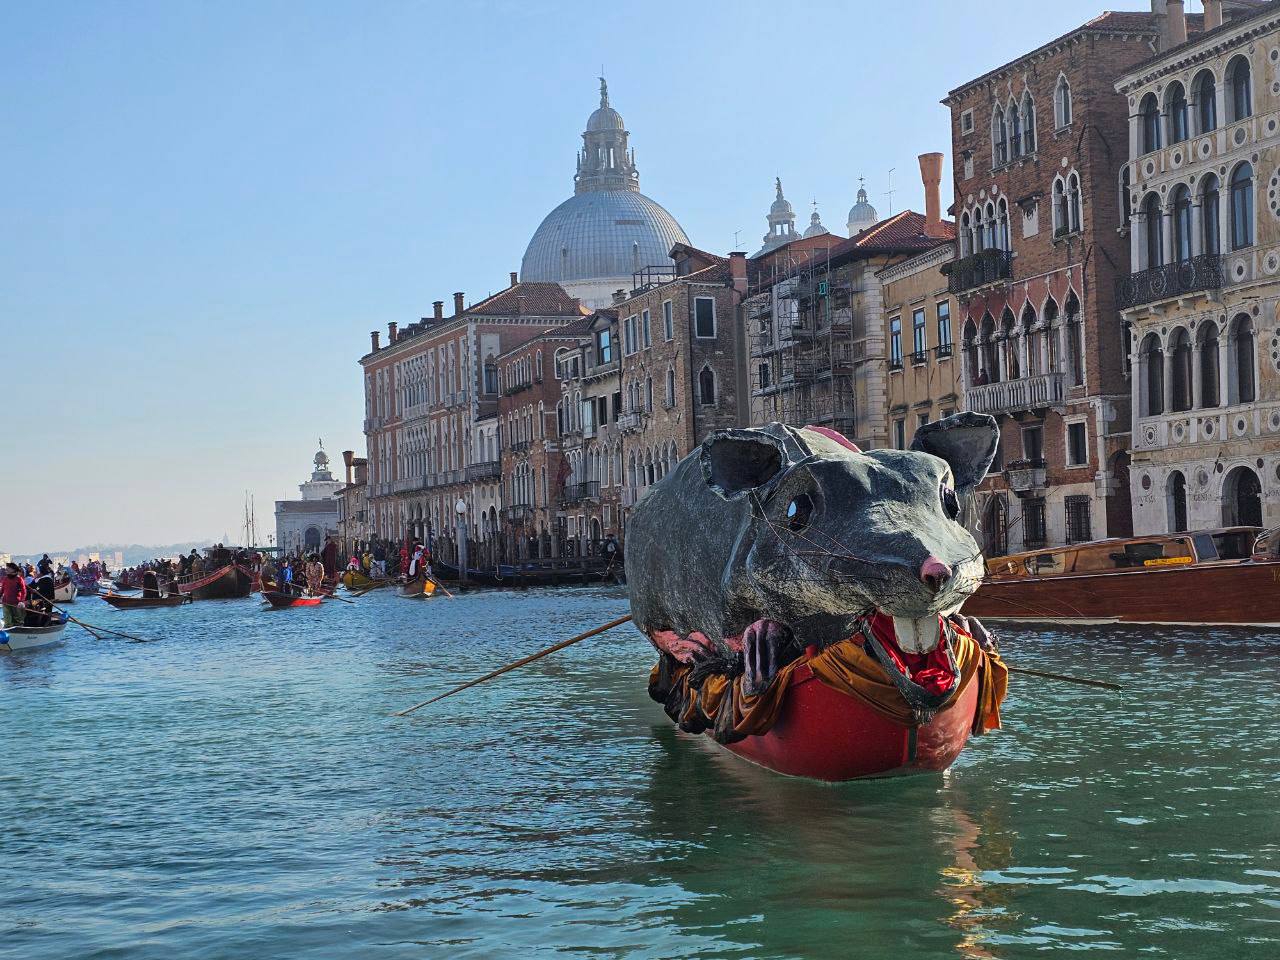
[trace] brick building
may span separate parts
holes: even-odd
[[[471,538],[483,538],[487,529],[476,509],[476,484],[492,484],[491,465],[468,477],[468,467],[495,463],[497,450],[479,451],[476,446],[477,424],[486,423],[497,413],[499,395],[497,357],[551,327],[582,316],[580,304],[556,284],[518,282],[513,272],[508,288],[467,308],[463,293],[455,293],[453,316],[444,317],[442,301],[435,304],[434,315],[399,331],[397,323],[388,324],[388,344],[381,345],[378,331],[371,333],[371,350],[359,361],[364,371],[369,472],[368,493],[371,535],[394,541],[411,534],[433,542],[443,557],[456,557],[456,503],[462,501]]]
[[[361,545],[367,542],[369,538],[367,499],[368,461],[363,457],[356,457],[353,450],[343,451],[345,474],[345,484],[340,491],[338,529],[340,549],[349,557]]]
[[[958,258],[950,267],[949,289],[959,298],[955,323],[962,336],[965,408],[997,416],[1002,432],[1000,460],[978,494],[987,554],[1132,533],[1129,499],[1130,392],[1124,369],[1124,340],[1116,312],[1115,279],[1129,270],[1129,245],[1119,234],[1121,182],[1128,131],[1127,102],[1113,88],[1117,78],[1150,55],[1166,19],[1156,13],[1109,13],[953,90],[943,103],[951,109]]]
[[[1187,36],[1179,4],[1169,3],[1165,50],[1123,74],[1114,88],[1128,100],[1128,230],[1133,271],[1119,279],[1117,296],[1127,330],[1133,417],[1132,505],[1137,533],[1175,532],[1238,524],[1280,526],[1280,199],[1280,3],[1224,3],[1207,0],[1204,33]]]

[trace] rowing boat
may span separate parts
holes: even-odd
[[[325,598],[323,595],[317,596],[308,596],[284,593],[267,589],[262,595],[264,600],[274,608],[285,608],[311,606],[319,606]]]
[[[249,596],[253,585],[253,575],[240,565],[229,564],[221,568],[191,581],[179,584],[179,589],[183,595],[189,595],[196,600],[240,598]]]
[[[62,642],[67,625],[65,615],[61,620],[42,627],[15,626],[0,629],[0,652],[17,652],[48,647]]]
[[[160,597],[124,596],[112,593],[100,595],[101,599],[118,609],[132,609],[162,607],[176,607],[192,602],[192,597],[180,594],[176,595],[172,594]]]
[[[54,597],[55,602],[60,603],[70,603],[74,601],[78,593],[78,588],[74,582],[69,582],[55,588]]]
[[[341,576],[341,582],[348,590],[361,592],[395,584],[393,579],[387,578],[373,578],[359,571],[347,570]]]

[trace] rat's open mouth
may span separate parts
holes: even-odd
[[[961,676],[949,643],[949,629],[941,615],[919,618],[893,617],[878,611],[867,622],[865,647],[877,660],[903,695],[918,713],[931,712],[947,700],[956,688]]]

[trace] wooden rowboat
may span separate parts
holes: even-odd
[[[230,564],[191,581],[179,584],[179,591],[197,600],[241,598],[250,596],[254,577],[251,572],[235,564]]]
[[[898,725],[862,703],[822,683],[805,664],[793,671],[782,712],[770,732],[724,746],[727,750],[762,767],[787,775],[831,782],[946,770],[958,758],[968,741],[974,723],[979,684],[971,683],[961,692],[956,702],[920,727]]]
[[[100,595],[100,599],[119,609],[132,609],[162,607],[176,607],[192,602],[192,597],[180,594],[176,595],[171,594],[159,597],[129,596],[123,596],[112,593]]]
[[[48,647],[62,642],[67,625],[66,618],[43,627],[16,626],[0,629],[0,652],[18,652]]]
[[[978,591],[965,602],[963,613],[984,620],[1082,624],[1104,622],[1181,625],[1280,626],[1280,560],[1258,552],[1262,528],[1240,527],[1130,538],[1119,538],[1026,552],[987,560],[987,578]]]
[[[348,590],[357,591],[364,591],[392,585],[396,582],[390,578],[373,578],[359,571],[346,570],[342,575],[340,581]]]
[[[78,588],[74,582],[69,582],[55,588],[54,597],[54,601],[58,603],[70,603],[74,601],[78,593]]]
[[[288,608],[293,607],[316,606],[320,605],[326,597],[322,596],[308,596],[282,593],[277,591],[265,590],[262,595],[265,601],[271,604],[272,608]]]

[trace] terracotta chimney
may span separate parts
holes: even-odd
[[[1223,17],[1222,0],[1204,0],[1203,4],[1204,20],[1204,28],[1206,32],[1221,26],[1223,22]]]
[[[397,343],[398,323],[393,321],[388,323],[388,346]]]
[[[343,461],[345,466],[346,485],[351,485],[353,481],[353,469],[354,451],[347,450],[342,452]]]
[[[945,234],[941,220],[940,183],[944,157],[942,153],[935,152],[919,155],[919,164],[926,197],[926,213],[925,236],[941,239]]]
[[[1187,29],[1184,0],[1167,0],[1167,16],[1168,46],[1172,47],[1187,42]]]
[[[435,320],[443,320],[443,301],[434,301],[433,306],[434,311],[433,318]]]
[[[460,314],[465,310],[464,302],[465,296],[463,292],[454,292],[454,302],[455,316]]]
[[[745,295],[748,287],[747,278],[746,252],[736,251],[729,254],[729,262],[733,288],[741,295]]]
[[[371,340],[371,352],[377,352],[380,348],[380,332],[376,330],[370,332]]]
[[[518,282],[518,275],[516,271],[512,271],[510,274],[510,286],[515,286]]]

